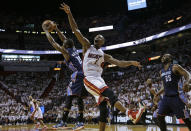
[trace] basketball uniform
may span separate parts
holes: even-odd
[[[161,115],[166,115],[164,116],[171,115],[176,115],[177,118],[189,118],[189,115],[186,109],[185,103],[182,101],[179,95],[179,86],[178,84],[181,77],[182,76],[174,74],[172,70],[173,66],[173,64],[172,63],[166,71],[163,68],[161,71],[161,75],[164,87],[164,96],[160,104],[158,114]]]
[[[100,104],[101,100],[101,94],[104,90],[108,88],[108,87],[102,77],[101,77],[103,70],[102,65],[103,67],[104,59],[104,52],[100,49],[96,49],[92,44],[89,49],[86,52],[84,56],[83,63],[83,69],[85,77],[84,80],[84,84],[87,91],[94,96],[97,103],[98,104]]]
[[[77,50],[75,49],[77,48],[68,48],[67,50],[69,54],[70,57],[68,61],[65,61],[66,64],[69,69],[73,72],[71,76],[71,79],[68,87],[67,88],[67,95],[69,96],[74,95],[81,96],[85,96],[87,95],[87,91],[85,90],[83,81],[84,77],[82,69],[82,61]]]
[[[35,109],[35,105],[33,101],[30,101],[30,105],[32,106],[33,110],[32,115],[34,115],[34,118],[41,119],[43,118],[43,115],[41,110],[38,104],[36,102],[36,111]]]

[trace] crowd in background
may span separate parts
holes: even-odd
[[[108,12],[100,16],[92,16],[86,17],[80,16],[75,16],[76,20],[81,31],[84,35],[86,37],[93,43],[93,38],[97,33],[89,33],[89,28],[94,27],[113,25],[114,29],[110,31],[107,31],[103,33],[105,37],[106,41],[105,46],[110,45],[117,44],[129,41],[137,40],[143,38],[177,27],[191,23],[190,22],[190,14],[188,13],[191,9],[184,6],[176,9],[176,11],[172,10],[164,13],[162,10],[156,13],[147,13],[150,15],[136,15],[140,13],[133,14],[119,13],[115,13],[115,14]],[[54,48],[50,45],[45,37],[45,35],[41,35],[42,29],[41,24],[44,20],[49,19],[53,20],[57,23],[59,28],[64,32],[67,37],[71,37],[77,43],[78,43],[77,39],[74,36],[71,31],[66,15],[56,15],[56,13],[48,14],[41,16],[25,16],[19,15],[13,12],[0,12],[0,17],[1,19],[0,24],[2,29],[5,29],[5,32],[0,32],[2,35],[6,35],[10,36],[1,38],[0,39],[1,48],[8,49],[17,49],[40,50],[49,50]],[[168,24],[168,21],[173,19],[174,22]],[[16,30],[22,31],[23,33],[16,33]],[[32,34],[33,30],[39,33],[37,34]],[[28,31],[31,33],[27,34],[23,31]],[[61,43],[58,39],[58,37],[55,37],[58,42]],[[75,44],[78,46],[76,47],[80,48],[79,44]],[[176,20],[179,16],[180,18]],[[97,32],[102,33],[103,32]]]
[[[153,56],[160,56],[166,52],[171,52],[174,57],[174,63],[179,63],[191,73],[191,47],[190,42],[183,41],[172,46],[168,45],[165,49],[159,48],[146,49],[135,54],[123,52],[119,54],[112,54],[115,58],[122,59],[135,58],[143,64],[143,68],[140,70],[134,67],[130,67],[125,69],[121,69],[116,67],[104,69],[103,77],[107,84],[114,92],[125,107],[128,107],[133,104],[135,108],[138,108],[137,104],[142,99],[149,109],[152,103],[152,102],[148,88],[145,82],[149,78],[153,78],[153,87],[159,89],[161,86],[161,81],[159,75],[159,71],[162,66],[159,61],[153,62],[148,62],[148,57]],[[111,45],[142,38],[189,23],[190,15],[190,8],[183,9],[182,8],[172,11],[149,17],[143,17],[135,19],[126,14],[113,14],[107,13],[102,16],[95,16],[87,18],[81,17],[75,17],[79,27],[87,38],[93,39],[94,33],[88,33],[88,28],[109,25],[114,25],[114,30],[118,34],[110,35],[106,35],[106,45]],[[70,72],[64,68],[64,71],[56,81],[53,88],[46,98],[40,99],[40,97],[53,78],[54,75],[47,72],[19,72],[11,74],[7,76],[1,76],[0,80],[8,87],[9,91],[13,92],[15,96],[20,97],[23,102],[29,103],[28,96],[32,95],[34,98],[39,100],[41,104],[45,107],[44,120],[47,123],[51,123],[59,121],[62,117],[63,109],[65,105],[66,89],[70,79]],[[4,38],[0,37],[0,42],[1,48],[28,49],[46,50],[53,49],[45,38],[46,37],[39,34],[32,34],[28,35],[21,33],[17,33],[18,38],[11,39],[11,34],[15,35],[15,31],[18,30],[42,31],[41,24],[45,19],[51,19],[57,22],[59,27],[65,32],[66,31],[65,35],[72,37],[76,43],[77,41],[71,32],[67,19],[68,18],[61,18],[54,14],[42,16],[19,16],[14,13],[7,14],[6,12],[0,12],[1,21],[0,22],[1,28],[5,29],[8,32],[0,32],[2,34],[10,36],[9,38]],[[0,89],[0,125],[9,124],[15,125],[16,124],[26,124],[32,122],[29,118],[31,112],[20,103],[18,103],[4,92]],[[90,94],[84,101],[85,108],[84,113],[84,118],[86,123],[98,122],[99,110],[93,97]],[[74,100],[69,116],[69,122],[75,122],[75,118],[77,117],[77,101]],[[180,16],[182,16],[180,20],[176,21],[171,24],[166,24],[167,21],[171,19],[175,19]],[[191,102],[191,97],[189,96],[189,102]],[[49,46],[40,46],[44,44]],[[146,51],[149,50],[149,53],[143,51]],[[112,31],[108,33],[112,34]]]
[[[48,95],[48,96],[42,99],[39,99],[48,85],[52,79],[52,74],[45,72],[18,72],[14,74],[9,75],[5,77],[1,76],[1,81],[8,86],[9,91],[13,92],[15,96],[20,97],[23,102],[29,103],[28,96],[32,95],[34,98],[39,100],[41,104],[45,107],[44,120],[46,123],[50,122],[52,123],[60,120],[62,116],[63,109],[65,104],[66,90],[68,84],[70,79],[70,72],[65,70],[55,83],[54,87]],[[130,67],[126,69],[113,68],[109,68],[105,69],[103,77],[108,85],[114,92],[125,107],[128,107],[133,104],[136,109],[138,104],[142,99],[149,109],[152,103],[152,102],[148,88],[145,81],[149,78],[153,78],[153,87],[159,89],[160,89],[161,85],[161,81],[159,75],[159,71],[162,66],[158,61],[154,64],[146,65],[140,70],[134,67]],[[24,106],[17,102],[1,90],[0,91],[1,95],[0,96],[1,101],[0,104],[0,124],[23,124],[31,122],[29,118],[31,112],[27,110]],[[84,116],[85,122],[89,123],[98,122],[99,110],[94,99],[90,94],[84,101],[85,108],[84,112]],[[178,62],[190,72],[191,72],[191,63],[190,59],[183,59],[187,54],[179,52],[179,53],[173,62],[176,63]],[[69,122],[75,122],[75,118],[77,117],[77,113],[78,109],[77,105],[77,101],[74,100],[69,116]],[[191,99],[189,96],[189,102]]]

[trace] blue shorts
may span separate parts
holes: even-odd
[[[68,96],[75,95],[83,97],[87,96],[88,94],[84,86],[83,80],[84,78],[83,72],[74,72],[71,76],[71,80],[67,89],[67,94]]]
[[[169,116],[175,115],[178,119],[181,118],[189,118],[189,114],[185,107],[185,105],[182,101],[179,96],[171,96],[173,97],[164,96],[160,104],[159,108],[158,115]]]

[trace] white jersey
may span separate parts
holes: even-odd
[[[35,106],[33,101],[30,101],[30,105],[32,106],[34,112],[35,109]],[[40,110],[41,110],[38,104],[36,102],[36,104],[37,108],[36,106],[37,111]]]
[[[34,111],[35,107],[35,106],[33,101],[30,101],[30,105],[31,105]]]
[[[43,116],[42,112],[38,104],[36,102],[36,108],[37,110],[35,112],[35,105],[33,101],[30,101],[31,107],[32,105],[33,110],[32,115],[34,112],[34,117],[37,118],[41,118],[42,120]]]
[[[100,49],[96,49],[92,44],[89,49],[86,52],[84,56],[83,63],[83,67],[84,75],[87,76],[101,77],[103,70],[102,66],[104,62],[104,52]]]

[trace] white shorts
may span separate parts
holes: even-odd
[[[102,102],[102,97],[101,93],[107,88],[109,87],[106,85],[104,80],[100,77],[88,76],[89,77],[85,77],[84,80],[84,84],[87,91],[94,96],[97,103],[98,104],[100,104],[101,100]]]
[[[40,108],[35,112],[34,110],[32,114],[34,113],[34,118],[41,119],[43,118],[43,115],[41,109]]]

